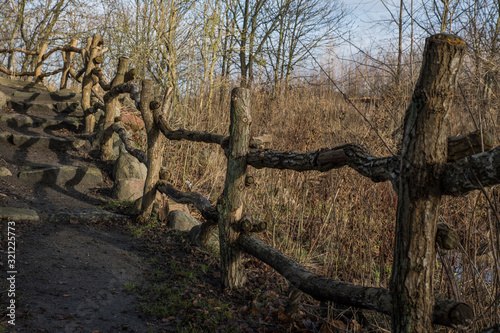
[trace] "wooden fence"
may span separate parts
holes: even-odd
[[[87,39],[87,46],[84,48],[77,48],[78,41],[72,38],[66,46],[55,47],[47,52],[48,45],[44,42],[38,51],[15,48],[13,49],[0,49],[0,53],[11,53],[18,52],[23,53],[34,58],[34,71],[17,72],[13,70],[0,67],[0,72],[11,76],[24,77],[33,77],[34,83],[42,83],[46,77],[52,76],[61,73],[60,89],[67,89],[67,82],[70,77],[82,84],[82,98],[81,103],[85,116],[85,130],[88,134],[93,132],[95,123],[93,115],[97,109],[91,107],[91,92],[99,73],[99,66],[103,61],[102,54],[108,50],[104,46],[104,42],[100,37],[98,33]],[[42,72],[43,63],[54,53],[58,51],[62,53],[63,67],[50,72]],[[72,66],[75,54],[80,54],[82,58],[83,68],[77,71]],[[98,71],[91,75],[95,67]],[[99,95],[95,91],[94,95]]]
[[[111,158],[110,137],[117,132],[129,152],[147,165],[148,171],[142,203],[141,218],[149,219],[156,191],[164,192],[176,202],[193,204],[205,219],[197,239],[200,244],[205,244],[212,230],[219,227],[222,279],[224,288],[239,288],[245,283],[245,271],[241,262],[241,253],[246,252],[266,263],[284,276],[296,288],[320,301],[329,301],[359,308],[373,310],[393,317],[393,332],[404,332],[410,327],[416,332],[430,332],[433,324],[455,327],[468,327],[475,317],[470,305],[452,300],[434,300],[431,281],[437,244],[449,250],[458,245],[454,231],[437,223],[436,208],[442,195],[460,196],[474,190],[480,190],[500,183],[500,147],[481,153],[479,147],[492,148],[493,144],[484,133],[473,133],[459,137],[445,138],[442,133],[443,120],[450,107],[457,73],[464,50],[464,43],[457,36],[438,34],[427,39],[421,74],[405,118],[402,154],[379,158],[371,155],[367,149],[359,145],[351,144],[304,153],[276,151],[262,148],[262,138],[251,138],[251,92],[244,88],[235,88],[231,94],[230,121],[229,136],[212,133],[171,128],[165,116],[171,106],[172,89],[168,89],[162,97],[154,97],[152,81],[134,82],[134,69],[128,70],[128,58],[120,58],[115,77],[110,83],[106,82],[97,58],[103,50],[98,34],[89,39],[85,51],[68,46],[59,49],[66,54],[64,71],[71,73],[70,52],[79,52],[85,56],[85,67],[74,78],[82,77],[82,106],[85,112],[86,131],[93,132],[93,112],[99,108],[105,110],[105,123],[100,146],[102,159]],[[399,197],[391,290],[382,288],[358,286],[333,280],[310,272],[299,264],[263,242],[253,233],[266,230],[266,223],[245,214],[243,195],[252,179],[247,173],[248,166],[259,168],[290,169],[299,172],[314,170],[323,172],[347,166],[375,182],[390,181]],[[197,192],[182,192],[160,178],[165,139],[197,141],[221,146],[227,158],[227,169],[224,190],[215,206]],[[123,93],[130,94],[143,118],[147,135],[147,153],[137,149],[120,120],[117,99]],[[89,104],[92,86],[98,83],[106,92],[101,103]],[[45,74],[35,71],[37,80]],[[37,59],[47,58],[40,52]],[[420,322],[411,319],[421,318]]]

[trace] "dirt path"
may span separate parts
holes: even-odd
[[[155,332],[159,330],[149,326],[145,317],[138,312],[136,297],[124,289],[128,284],[140,284],[145,278],[144,274],[148,269],[146,254],[140,251],[137,240],[121,231],[127,222],[127,217],[114,219],[114,227],[109,227],[110,223],[81,222],[69,217],[53,220],[54,214],[77,212],[83,210],[96,209],[111,199],[110,167],[93,158],[88,141],[77,149],[53,148],[53,142],[44,145],[45,137],[54,140],[79,140],[80,129],[63,122],[72,117],[81,117],[75,103],[79,97],[68,93],[50,93],[40,86],[32,87],[16,81],[14,86],[9,80],[0,79],[0,90],[9,96],[11,103],[0,109],[0,167],[10,171],[11,175],[0,177],[0,208],[20,208],[34,210],[40,219],[35,222],[11,219],[14,227],[16,251],[15,258],[7,256],[9,251],[7,218],[0,219],[0,269],[2,273],[0,284],[1,293],[0,332]],[[37,164],[58,167],[73,166],[98,169],[102,175],[101,181],[86,181],[78,174],[67,180],[49,183],[47,177],[56,179],[61,173],[49,171],[38,180],[33,182],[19,176],[29,165],[39,168]],[[15,301],[15,326],[9,324],[7,305]],[[6,273],[11,270],[9,259],[14,259],[16,274]],[[15,295],[8,292],[13,281]],[[7,281],[12,275],[15,280]]]
[[[16,278],[18,306],[18,315],[15,328],[16,332],[115,332],[119,331],[146,332],[150,329],[135,307],[136,298],[123,290],[126,283],[140,283],[143,278],[143,273],[147,266],[132,239],[116,232],[106,231],[79,224],[43,223],[20,234],[17,241],[18,253],[17,260],[19,273]]]

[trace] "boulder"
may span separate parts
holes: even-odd
[[[11,220],[12,221],[29,221],[36,222],[40,220],[39,216],[38,216],[37,212],[31,209],[25,209],[9,207],[0,207],[0,218],[7,218]]]
[[[147,167],[142,163],[135,157],[128,153],[122,152],[119,157],[114,164],[113,171],[113,176],[114,180],[127,179],[136,179],[145,180],[147,175]]]
[[[135,132],[136,132],[145,128],[144,122],[142,118],[143,117],[140,117],[130,113],[131,114],[126,114],[122,115],[122,122],[126,124]]]
[[[102,175],[100,170],[94,167],[74,166],[60,166],[38,165],[34,165],[30,166],[25,166],[21,167],[18,176],[19,179],[27,183],[36,183],[49,185],[68,186],[84,185],[89,186],[102,182]]]
[[[166,195],[158,191],[156,193],[154,206],[153,207],[153,213],[157,213],[159,221],[166,221],[169,212],[171,211],[178,210],[183,211],[189,214],[190,210],[186,204],[179,204],[172,200]],[[142,204],[142,193],[141,197],[137,199],[134,203],[133,207],[136,212],[139,212]]]
[[[0,123],[4,124],[12,128],[16,128],[31,127],[35,124],[33,118],[29,117],[30,116],[14,113],[9,113],[11,114],[6,114],[0,115]],[[0,99],[0,103],[1,105],[1,101]]]
[[[179,210],[174,210],[169,212],[167,216],[167,226],[172,229],[176,230],[185,231],[190,231],[194,227],[202,223],[191,215],[183,211]]]
[[[199,239],[199,235],[201,231],[201,224],[193,227],[189,232],[189,238],[192,243],[198,246],[204,245],[200,243]],[[215,230],[211,232],[207,245],[214,248],[217,251],[220,247],[218,229],[215,229]]]
[[[0,92],[0,110],[4,108],[7,104],[7,103],[10,99],[10,97],[1,91]]]
[[[94,221],[107,221],[126,220],[130,217],[120,214],[113,213],[105,210],[97,209],[92,210],[86,210],[67,212],[60,212],[49,216],[48,221],[53,222],[58,222],[62,223],[69,222],[72,224],[81,223],[90,223]]]
[[[9,169],[8,169],[4,167],[0,167],[0,177],[12,176],[12,174]]]
[[[85,145],[85,141],[80,139],[68,139],[56,137],[52,137],[44,135],[31,135],[14,133],[10,133],[4,132],[0,139],[7,141],[21,148],[45,148],[53,150],[65,150],[78,149]]]
[[[141,179],[127,178],[123,178],[121,179],[115,180],[112,192],[112,197],[119,201],[134,201],[142,197],[143,194],[145,181]]]

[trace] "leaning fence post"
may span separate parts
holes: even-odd
[[[433,332],[432,321],[434,302],[433,280],[436,257],[435,243],[442,190],[440,177],[446,166],[447,156],[448,113],[451,107],[457,76],[465,49],[465,42],[457,36],[445,34],[437,34],[426,39],[421,72],[404,119],[404,136],[402,144],[394,249],[394,256],[390,287],[393,301],[392,332]],[[473,317],[468,307],[464,318]]]
[[[71,63],[74,53],[75,52],[69,51],[64,51],[63,54],[63,70],[61,78],[60,89],[66,89],[67,87],[67,82],[69,75],[69,74],[71,67]],[[78,40],[74,38],[72,38],[70,42],[69,41],[68,46],[72,47],[76,47],[78,44]]]
[[[43,43],[39,52],[37,56],[36,62],[36,66],[34,76],[34,80],[37,84],[43,81],[43,77],[41,77],[42,71],[43,56],[45,53],[47,49],[48,45],[47,43]]]
[[[144,221],[150,218],[156,194],[156,186],[159,179],[159,174],[163,158],[162,159],[165,143],[164,145],[165,139],[161,132],[154,122],[153,111],[157,106],[153,100],[153,82],[150,80],[142,80],[141,103],[141,111],[144,122],[147,135],[147,146],[148,170],[143,193],[141,209],[141,217]]]
[[[236,242],[239,234],[232,226],[242,218],[245,183],[245,176],[247,165],[246,158],[248,151],[250,136],[251,115],[250,114],[250,90],[243,88],[236,88],[232,90],[231,99],[230,124],[229,132],[230,134],[229,141],[229,147],[227,151],[227,156],[228,160],[227,167],[225,185],[222,197],[218,204],[219,216],[220,251],[221,269],[221,274],[223,287],[230,289],[241,287],[246,282],[246,276],[241,261],[241,251]]]
[[[82,84],[82,98],[81,105],[84,112],[85,120],[85,133],[92,133],[94,129],[95,123],[95,119],[93,114],[89,112],[91,105],[91,94],[92,86],[95,84],[93,76],[92,71],[95,66],[95,59],[98,53],[98,46],[102,44],[100,38],[100,34],[95,34],[93,37],[88,39],[88,44],[84,53],[85,69],[85,75]]]
[[[114,123],[115,118],[119,113],[117,101],[117,96],[109,100],[105,101],[105,116],[103,132],[103,137],[100,148],[101,152],[101,159],[105,161],[110,159],[113,153],[113,132],[109,129]],[[124,82],[125,73],[128,69],[129,63],[129,59],[125,57],[121,57],[120,56],[116,74],[109,87],[110,89]]]

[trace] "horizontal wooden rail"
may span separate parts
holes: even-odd
[[[399,155],[384,157],[375,157],[363,146],[355,144],[348,144],[332,148],[325,148],[310,152],[301,153],[294,151],[285,152],[267,149],[251,148],[267,143],[270,139],[252,138],[250,144],[250,150],[247,156],[247,164],[257,168],[287,169],[301,172],[308,171],[317,171],[324,172],[341,167],[348,166],[375,182],[391,181],[396,190],[399,173],[400,159]],[[500,159],[500,147],[491,150],[494,144],[494,138],[488,131],[481,134],[476,131],[465,135],[457,136],[448,138],[449,161],[441,178],[443,195],[462,196],[473,190],[479,190],[483,186],[489,186],[500,184],[500,171],[497,166]],[[174,140],[183,140],[216,144],[227,147],[228,137],[221,134],[181,129],[172,129],[169,125],[165,114],[159,113],[155,118],[155,124],[167,139]],[[115,94],[130,93],[137,107],[140,101],[138,84],[129,82],[119,85],[112,89],[104,96],[105,100]],[[156,102],[151,109],[156,110],[162,106]],[[489,151],[478,153],[480,147]]]
[[[36,68],[32,71],[23,71],[19,72],[0,67],[0,72],[1,72],[10,76],[17,76],[22,77],[27,76],[31,76],[35,77],[35,82],[42,82],[44,78],[62,73],[63,73],[60,86],[61,89],[66,88],[66,85],[68,74],[74,74],[71,76],[75,77],[76,75],[75,71],[71,67],[71,62],[72,54],[76,53],[83,54],[84,49],[75,47],[77,43],[76,39],[72,39],[69,44],[62,46],[58,46],[46,52],[47,44],[43,44],[40,50],[38,51],[27,50],[19,48],[5,49],[0,49],[0,53],[9,53],[20,52],[32,56],[36,56]],[[62,52],[63,58],[63,67],[49,72],[41,72],[42,63],[50,57],[54,53],[58,51]]]
[[[28,50],[23,49],[19,48],[14,48],[12,49],[0,49],[0,53],[12,53],[17,52],[24,53],[30,55],[38,55],[39,53],[39,52]]]
[[[364,309],[373,310],[388,315],[392,314],[392,299],[389,290],[382,288],[358,286],[333,280],[310,272],[294,260],[287,257],[258,238],[249,234],[241,234],[238,239],[239,246],[246,252],[272,267],[292,283],[295,287],[311,296],[318,301],[328,301]],[[451,327],[468,327],[472,324],[474,313],[470,306],[464,303],[451,300],[436,300],[431,323]]]

